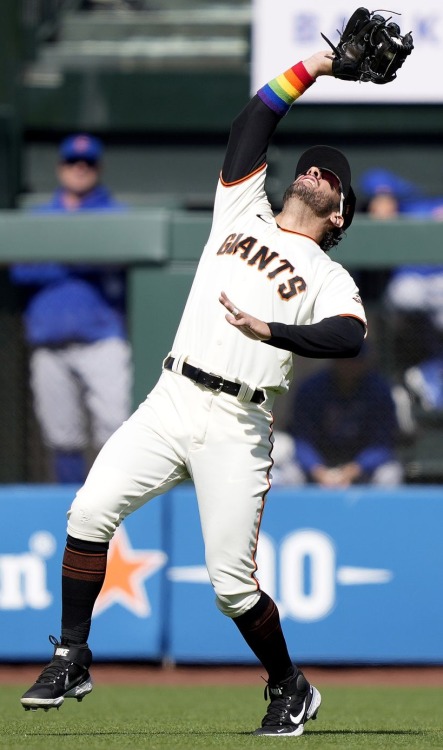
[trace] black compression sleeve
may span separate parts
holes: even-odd
[[[296,354],[311,358],[338,358],[353,357],[358,354],[364,340],[365,330],[364,323],[355,317],[335,316],[323,320],[318,323],[310,325],[288,325],[281,323],[268,323],[272,336],[266,343],[277,348],[290,351]]]
[[[259,97],[255,95],[233,122],[222,170],[222,178],[227,183],[232,183],[245,177],[264,164],[266,160],[266,155],[270,139],[280,121],[281,117],[267,107]]]

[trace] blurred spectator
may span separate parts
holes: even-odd
[[[372,168],[363,173],[360,180],[361,192],[366,198],[361,210],[375,219],[384,220],[394,218],[404,211],[406,206],[410,200],[418,198],[420,194],[419,190],[415,185],[392,172],[383,168]]]
[[[397,373],[425,410],[443,409],[443,266],[412,265],[400,267],[393,272],[386,288],[385,299],[389,309],[394,338],[394,356]],[[373,219],[388,219],[402,214],[422,218],[443,219],[443,197],[425,197],[414,184],[385,169],[373,168],[364,173],[361,178],[361,188],[367,199],[364,209]]]
[[[417,185],[386,169],[377,167],[365,171],[360,178],[361,193],[365,196],[365,201],[361,208],[362,211],[378,219],[387,219],[396,217],[400,214],[413,216],[417,218],[430,218],[436,220],[443,220],[443,196],[424,196],[422,189]]]
[[[435,197],[418,198],[407,203],[404,208],[403,213],[411,215],[417,218],[429,218],[436,221],[443,221],[443,196],[433,196]]]
[[[296,460],[296,447],[294,438],[289,433],[282,430],[274,430],[273,435],[274,440],[272,454],[273,463],[272,472],[272,482],[273,486],[295,485],[304,483],[304,475]]]
[[[296,457],[306,480],[327,487],[347,487],[354,483],[370,483],[387,486],[399,485],[403,478],[403,469],[395,454],[395,443],[397,435],[397,424],[395,407],[388,382],[373,366],[371,354],[366,343],[357,358],[332,360],[329,366],[309,377],[301,384],[297,392],[294,405],[292,433],[295,439],[297,452]]]
[[[416,397],[425,410],[443,410],[443,266],[402,266],[394,272],[387,286],[385,299],[390,313],[393,317],[395,340],[396,361],[399,372],[408,388]]]
[[[25,333],[30,349],[30,381],[36,415],[41,428],[44,442],[51,452],[55,482],[63,483],[83,483],[87,470],[86,450],[91,446],[96,452],[130,413],[132,373],[131,356],[125,328],[125,274],[123,268],[36,262],[13,265],[10,270],[12,282],[26,286],[27,300],[24,317]],[[50,202],[32,209],[39,214],[73,214],[87,212],[114,212],[126,210],[101,183],[103,147],[99,140],[85,133],[67,137],[60,145],[57,175],[59,184]]]

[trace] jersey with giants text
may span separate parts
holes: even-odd
[[[341,265],[335,262],[309,237],[279,228],[264,189],[266,170],[264,166],[251,175],[233,184],[218,183],[211,233],[202,255],[171,352],[174,357],[184,356],[191,364],[228,379],[247,383],[252,387],[268,388],[280,393],[288,389],[292,371],[292,353],[247,338],[225,320],[226,309],[218,301],[222,290],[238,308],[264,321],[299,325],[316,323],[327,317],[339,315],[356,317],[366,323],[365,314],[357,288],[351,276]]]

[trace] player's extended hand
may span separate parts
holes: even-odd
[[[219,298],[220,303],[229,311],[225,317],[229,324],[237,328],[247,337],[256,340],[265,341],[271,338],[271,332],[268,324],[238,309],[229,299],[226,294],[222,291]]]

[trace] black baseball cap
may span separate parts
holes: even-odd
[[[344,220],[343,230],[349,227],[352,221],[355,209],[356,197],[351,186],[351,171],[349,163],[344,154],[336,148],[325,145],[317,145],[306,150],[301,156],[297,164],[295,176],[306,173],[310,167],[316,166],[320,169],[325,169],[333,173],[340,181],[343,197],[343,204],[342,213]]]

